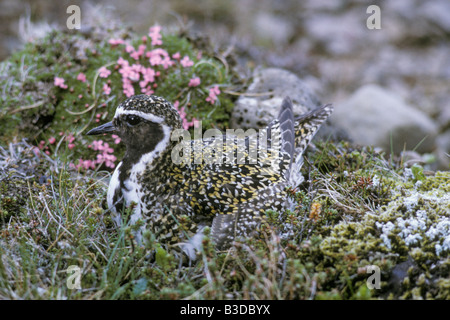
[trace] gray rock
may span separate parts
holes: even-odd
[[[439,0],[437,1],[428,1],[423,4],[420,8],[420,12],[424,15],[425,18],[442,28],[445,32],[450,32],[450,21],[449,17],[450,7],[450,3],[446,0]]]
[[[439,106],[439,115],[437,120],[442,129],[450,129],[450,94],[446,94],[441,97],[440,98],[438,102]]]
[[[363,145],[372,145],[381,147],[387,152],[392,151],[397,154],[404,150],[414,150],[420,153],[429,152],[433,151],[436,146],[437,126],[427,115],[404,102],[401,97],[377,85],[365,85],[359,89],[346,101],[337,105],[331,119],[337,123],[337,125],[347,129],[348,136],[356,143]]]
[[[320,102],[303,81],[299,79],[296,75],[286,70],[274,68],[260,69],[255,71],[253,81],[245,94],[238,99],[232,113],[230,124],[231,128],[241,128],[245,130],[251,128],[257,129],[265,127],[269,122],[276,118],[283,99],[287,96],[291,98],[294,108],[294,115],[298,116],[319,106]]]
[[[261,11],[254,17],[252,25],[252,29],[255,36],[259,43],[266,44],[272,44],[276,46],[285,46],[293,35],[294,31],[292,24],[283,17],[275,15],[274,14]]]
[[[439,147],[437,154],[437,155],[440,167],[438,168],[444,170],[449,170],[450,168],[450,129],[442,133],[441,133],[437,139],[437,144]]]
[[[309,39],[311,39],[325,49],[329,53],[335,56],[350,54],[368,43],[369,35],[370,37],[370,44],[374,45],[374,38],[378,39],[375,42],[378,42],[380,37],[379,32],[372,32],[366,28],[366,24],[365,19],[369,16],[360,10],[352,9],[354,10],[348,10],[344,13],[338,15],[334,12],[324,14],[320,13],[305,17],[304,26]]]

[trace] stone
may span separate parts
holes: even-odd
[[[241,128],[245,130],[251,128],[257,129],[263,128],[278,116],[278,112],[283,99],[287,96],[291,98],[294,108],[294,116],[299,116],[321,105],[318,99],[301,79],[294,74],[284,69],[272,68],[256,70],[253,76],[253,80],[246,93],[238,99],[233,110],[230,122],[231,128]]]
[[[450,170],[450,129],[446,131],[442,133],[441,133],[437,139],[438,150],[437,155],[439,162],[439,169],[446,170]]]
[[[450,3],[446,0],[438,0],[436,1],[428,1],[422,4],[420,8],[421,13],[427,20],[432,21],[435,25],[439,26],[443,30],[450,33],[450,21],[449,17],[450,7]]]
[[[331,118],[339,126],[345,128],[350,138],[356,143],[362,145],[371,145],[381,147],[387,152],[393,151],[394,153],[398,154],[404,150],[414,150],[420,153],[432,152],[436,146],[436,138],[438,130],[437,125],[423,112],[409,105],[399,96],[392,92],[377,85],[369,84],[371,85],[365,85],[356,91],[347,101],[337,104]]]
[[[367,45],[369,36],[372,45],[380,41],[380,33],[374,32],[366,28],[365,18],[369,15],[360,16],[362,15],[354,9],[352,9],[338,15],[334,13],[319,13],[305,17],[304,26],[309,39],[316,43],[317,47],[326,50],[326,52],[334,56],[347,55],[358,50],[363,46]]]
[[[277,46],[286,46],[291,38],[295,31],[293,28],[291,23],[284,17],[261,11],[262,12],[257,13],[253,20],[252,27],[253,33],[258,42],[262,44],[271,44]]]
[[[438,103],[440,104],[439,109],[439,115],[437,120],[439,124],[443,129],[447,128],[450,129],[450,94],[447,94],[442,97],[441,97],[439,102]]]

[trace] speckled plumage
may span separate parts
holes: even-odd
[[[212,238],[219,250],[228,247],[237,236],[248,236],[262,220],[267,209],[281,210],[287,207],[285,187],[298,183],[298,173],[304,151],[320,125],[332,111],[332,106],[323,106],[297,119],[293,118],[292,103],[288,97],[284,100],[278,117],[266,129],[253,136],[218,135],[200,140],[182,140],[173,132],[181,132],[181,119],[176,109],[164,99],[156,96],[137,95],[128,99],[118,106],[113,121],[92,130],[88,134],[114,132],[120,136],[127,148],[124,158],[113,174],[108,191],[108,204],[119,223],[123,205],[137,204],[130,219],[132,224],[141,219],[144,223],[137,235],[138,241],[144,228],[150,228],[160,242],[170,245],[180,245],[191,258],[195,258],[195,250],[199,248],[202,231],[205,226],[210,226]]]

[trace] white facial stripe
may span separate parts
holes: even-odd
[[[148,121],[150,121],[154,123],[161,123],[165,120],[163,118],[156,116],[152,114],[143,113],[143,112],[135,110],[124,110],[124,109],[120,107],[121,108],[117,108],[115,114],[114,118],[116,118],[122,115],[136,115]]]

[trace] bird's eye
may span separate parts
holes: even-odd
[[[130,126],[134,126],[138,124],[142,121],[142,118],[138,116],[134,115],[127,115],[125,118],[126,123]]]

